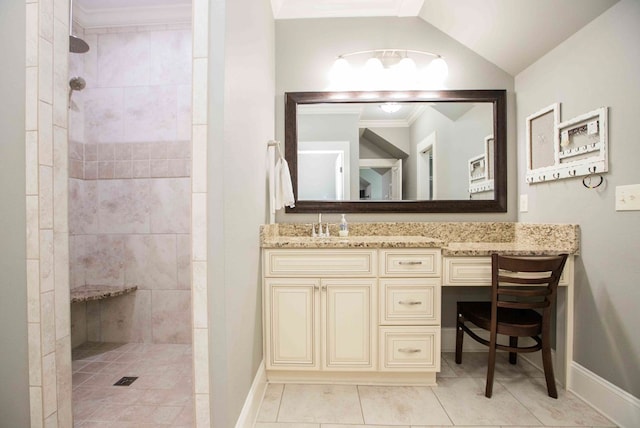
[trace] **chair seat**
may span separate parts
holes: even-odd
[[[542,318],[539,313],[531,309],[522,309],[498,308],[498,316],[497,333],[512,336],[528,337],[541,334],[542,326]],[[491,316],[491,302],[459,302],[459,310],[466,320],[486,330],[490,330]]]

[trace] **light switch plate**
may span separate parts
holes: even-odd
[[[520,197],[520,212],[528,212],[528,195],[526,194],[521,194]]]
[[[616,205],[615,207],[616,211],[633,211],[640,210],[640,184],[631,185],[616,186]]]

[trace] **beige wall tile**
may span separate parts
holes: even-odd
[[[57,409],[57,389],[56,385],[57,381],[56,370],[56,360],[55,352],[51,352],[42,356],[42,366],[43,370],[42,377],[43,383],[42,387],[43,393],[43,414],[46,418],[54,413]]]
[[[55,309],[54,292],[51,291],[41,294],[41,323],[42,355],[46,355],[55,351]]]
[[[191,290],[191,234],[178,234],[176,238],[177,240],[177,248],[176,252],[177,258],[177,288]]]
[[[152,321],[153,343],[191,343],[191,290],[152,290]]]
[[[29,259],[26,261],[27,285],[27,291],[28,305],[27,310],[28,322],[33,323],[40,322],[40,283],[39,260],[33,260]]]
[[[25,139],[25,164],[26,184],[25,189],[27,195],[38,195],[38,179],[39,175],[38,156],[38,131],[27,131]]]
[[[193,192],[206,192],[207,190],[207,125],[195,125],[193,128],[193,137],[192,184]]]
[[[41,229],[53,229],[53,169],[49,166],[39,166],[39,224]]]
[[[177,289],[177,269],[176,236],[172,235],[131,235],[126,238],[125,245],[125,283],[135,285],[140,288],[157,290],[162,289]]]
[[[44,428],[58,428],[58,413],[56,408],[56,411],[45,419],[44,424]]]
[[[39,100],[43,101],[51,105],[53,104],[53,47],[52,42],[53,38],[47,39],[40,37],[39,42],[38,62],[39,76]],[[40,5],[43,5],[42,1]]]
[[[208,54],[208,20],[209,0],[195,0],[192,2],[193,8],[193,20],[192,24],[193,44],[193,58],[206,58]]]
[[[55,256],[54,260],[55,268],[54,274],[55,278],[55,315],[56,339],[59,340],[70,335],[70,289],[69,268],[70,264],[69,259],[69,236],[67,232],[55,233],[54,235],[54,252]]]
[[[30,322],[28,325],[28,338],[29,348],[28,352],[29,358],[29,382],[31,386],[42,386],[42,363],[41,328],[40,323],[34,323]]]
[[[31,424],[31,428],[39,428],[43,427],[42,402],[42,388],[38,386],[31,386],[30,389],[30,408]]]
[[[49,41],[53,41],[53,19],[54,15],[53,6],[53,0],[38,0],[39,8],[39,26],[40,30],[39,33],[41,37]]]
[[[61,127],[67,128],[68,102],[68,91],[69,87],[68,83],[69,77],[68,67],[69,63],[69,35],[67,25],[56,19],[54,20],[53,61],[52,89],[53,93],[53,123]]]
[[[206,428],[211,426],[210,415],[210,410],[209,394],[195,394],[195,411],[196,415],[195,428]]]
[[[189,233],[190,229],[190,180],[187,178],[161,178],[159,179],[151,180],[150,185],[149,210],[150,214],[150,229],[151,233]]]
[[[70,305],[71,316],[70,317],[71,321],[70,325],[71,343],[71,347],[74,348],[86,342],[87,340],[87,323],[86,310],[87,304],[83,301],[78,303],[74,303]]]
[[[54,19],[59,20],[68,29],[69,21],[69,2],[65,0],[54,0]]]
[[[194,193],[192,196],[192,256],[194,261],[207,261],[206,221],[207,219],[206,198],[206,194],[202,193]]]
[[[38,131],[38,67],[27,67],[25,73],[25,129],[28,131]]]
[[[112,298],[107,302],[101,302],[100,309],[100,340],[107,342],[141,342],[152,343],[151,326],[151,291],[145,290],[137,290],[136,292],[122,296]]]
[[[33,67],[38,65],[38,40],[39,42],[38,28],[39,12],[37,3],[31,3],[26,5],[26,23],[25,27],[26,47],[26,67]]]
[[[65,128],[54,126],[53,132],[54,140],[53,158],[54,156],[53,169],[53,227],[56,232],[67,232],[69,228],[68,221],[68,200],[69,174],[67,133]]]
[[[53,231],[49,229],[41,229],[39,233],[40,263],[40,292],[43,293],[55,290],[54,289],[54,242]]]
[[[209,363],[208,365],[209,351],[208,336],[207,329],[194,329],[193,340],[194,368],[194,385],[196,394],[209,394]]]
[[[86,284],[95,285],[124,285],[125,259],[125,237],[118,235],[87,235],[85,238],[85,246],[86,252],[82,259]]]
[[[26,233],[26,251],[28,259],[38,259],[40,253],[39,216],[39,196],[26,196],[26,224],[27,228]]]
[[[68,335],[56,341],[56,362],[57,394],[57,423],[61,428],[73,426],[72,405],[72,379],[71,350],[70,337]]]
[[[207,301],[208,303],[207,282],[207,263],[204,261],[193,262],[193,297],[192,301],[193,307],[193,324],[194,328],[206,329],[208,326]]]
[[[195,59],[193,66],[193,97],[192,106],[193,124],[207,124],[207,102],[208,98],[207,93],[207,81],[208,62],[206,58],[199,59]]]
[[[98,185],[98,216],[99,232],[104,233],[149,233],[150,229],[149,210],[149,204],[150,180],[133,180],[129,181],[117,180],[99,180]]]
[[[40,165],[53,166],[53,128],[52,105],[46,102],[40,101],[38,103],[38,144],[39,150],[38,154],[39,158],[38,160]]]

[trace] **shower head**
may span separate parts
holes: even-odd
[[[73,53],[85,53],[89,51],[89,45],[83,40],[73,35],[69,35],[70,48],[70,52]]]
[[[69,82],[70,90],[73,91],[80,91],[84,89],[86,85],[86,81],[82,77],[76,76],[77,77],[72,77]]]

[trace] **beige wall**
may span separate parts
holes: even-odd
[[[25,23],[25,9],[23,0],[0,1],[0,50],[3,56],[3,65],[0,69],[0,99],[5,100],[0,106],[0,194],[2,198],[2,209],[0,213],[0,315],[0,342],[2,346],[0,353],[0,424],[4,426],[21,427],[29,426],[29,389],[27,343],[27,315],[25,223],[26,214],[24,190],[25,186],[25,120],[24,116],[25,72],[25,50],[23,38]]]
[[[529,195],[529,212],[520,214],[520,221],[537,222],[578,223],[581,228],[581,254],[576,263],[575,347],[573,356],[576,362],[635,396],[640,398],[640,336],[637,331],[640,320],[638,309],[640,298],[640,212],[615,212],[615,186],[640,183],[638,131],[638,114],[640,110],[640,48],[640,3],[636,0],[622,0],[516,77],[516,89],[518,120],[518,161],[519,193]],[[561,120],[567,120],[602,106],[609,106],[609,168],[604,185],[596,190],[585,189],[580,179],[568,179],[556,182],[531,185],[525,184],[525,117],[555,102],[561,102]]]
[[[262,330],[259,226],[267,221],[266,194],[266,166],[267,140],[274,138],[274,25],[269,1],[239,0],[210,2],[209,90],[208,181],[208,229],[207,233],[210,330],[211,398],[213,427],[231,427],[235,425],[262,358]]]

